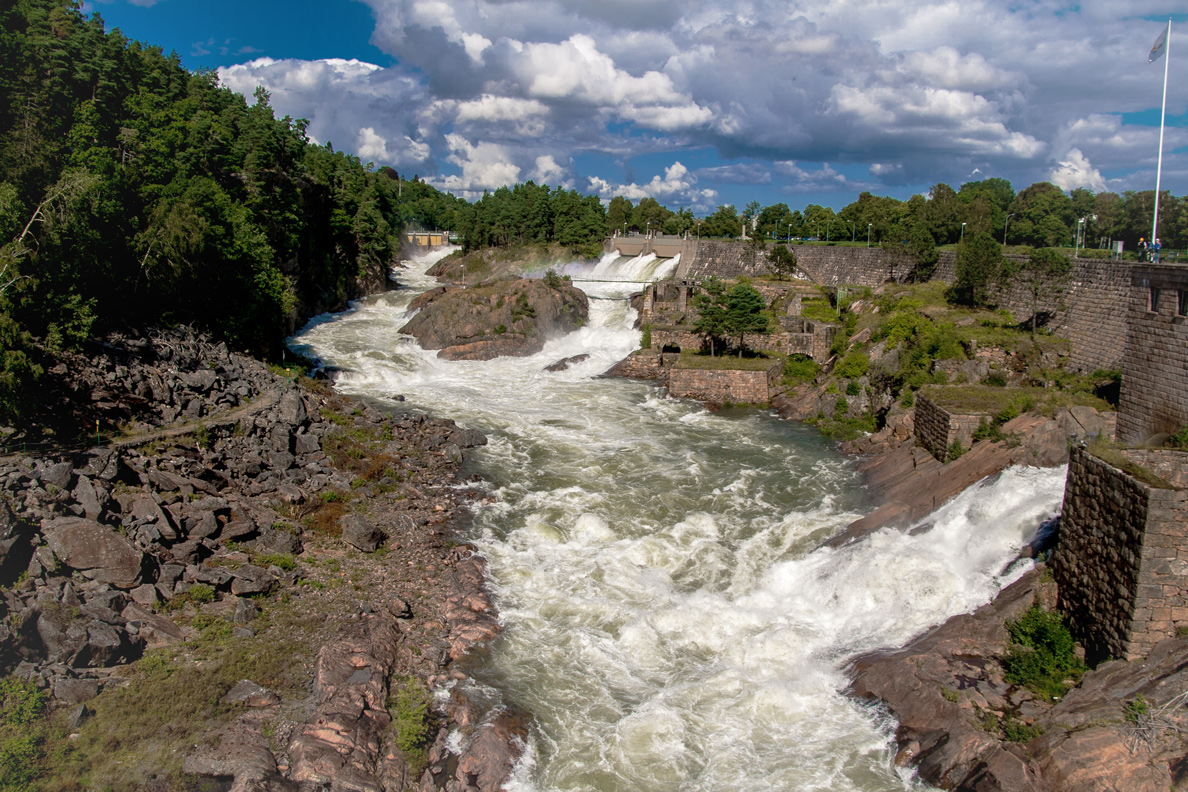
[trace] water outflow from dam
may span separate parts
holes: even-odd
[[[491,440],[469,463],[488,480],[494,501],[477,509],[471,538],[487,558],[505,630],[479,675],[508,702],[535,716],[528,756],[516,770],[513,789],[623,792],[897,790],[924,788],[890,763],[892,725],[876,711],[844,696],[846,664],[858,653],[902,644],[931,625],[984,603],[1023,569],[1012,561],[1038,524],[1060,508],[1064,470],[1009,469],[994,483],[966,491],[914,532],[885,531],[840,550],[814,550],[821,541],[860,516],[868,506],[851,464],[813,430],[753,409],[710,413],[697,404],[669,399],[652,384],[597,377],[639,344],[625,285],[584,283],[593,295],[590,322],[579,331],[550,341],[535,357],[473,362],[442,361],[399,333],[411,295],[435,283],[422,274],[432,261],[421,259],[396,276],[408,288],[362,300],[349,312],[313,322],[292,343],[345,371],[337,387],[384,403],[400,393],[408,400],[398,408],[426,410],[485,432]],[[591,358],[564,371],[549,374],[544,366],[582,352]],[[604,274],[654,266],[655,262],[604,262]],[[669,263],[647,276],[664,277]]]

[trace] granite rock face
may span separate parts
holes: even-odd
[[[501,356],[527,356],[540,351],[548,338],[570,332],[582,326],[588,317],[588,300],[584,292],[564,281],[551,285],[543,280],[518,279],[500,281],[470,288],[440,287],[428,291],[417,297],[410,307],[419,311],[400,331],[416,337],[424,349],[439,349],[438,357],[457,360],[486,360]]]

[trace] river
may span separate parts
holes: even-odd
[[[813,549],[871,507],[850,462],[814,430],[760,410],[738,409],[711,413],[696,403],[669,399],[653,384],[598,376],[639,345],[626,295],[639,286],[581,282],[591,297],[591,319],[581,330],[549,342],[537,356],[478,362],[445,362],[399,333],[412,296],[437,283],[423,273],[437,258],[431,255],[397,272],[403,289],[360,300],[351,311],[314,320],[291,345],[343,370],[338,388],[385,403],[451,418],[486,433],[491,441],[467,463],[485,478],[493,499],[476,511],[471,540],[486,556],[504,632],[478,676],[505,700],[535,716],[529,751],[513,778],[513,790],[617,792],[914,790],[928,788],[891,764],[893,724],[877,710],[845,697],[847,662],[866,650],[901,645],[930,626],[983,604],[1027,567],[1011,561],[1041,521],[1059,512],[1065,470],[1009,469],[997,481],[964,492],[915,532],[884,531],[840,551]],[[595,269],[567,267],[573,276],[663,278],[673,264],[646,259],[623,263],[607,258]],[[543,371],[549,363],[584,352],[591,358],[561,373]]]

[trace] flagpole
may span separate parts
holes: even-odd
[[[1153,224],[1151,239],[1152,246],[1158,237],[1158,222],[1161,176],[1162,155],[1164,139],[1164,126],[1166,114],[1166,100],[1169,64],[1170,60],[1170,33],[1171,21],[1169,17],[1166,33],[1165,46],[1166,50],[1164,54],[1165,64],[1165,75],[1163,91],[1159,147],[1157,166],[1157,174],[1156,189],[1154,199]]]

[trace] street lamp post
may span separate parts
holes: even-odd
[[[872,223],[868,223],[868,229],[867,248],[871,247],[870,246],[870,238]]]
[[[964,221],[961,225],[961,242],[963,242],[966,224]]]
[[[698,221],[697,226],[697,238],[699,242],[700,234],[700,229],[701,221]]]
[[[852,228],[852,242],[856,241],[855,240],[856,234],[856,221],[850,221]]]
[[[1008,214],[1004,222],[1004,236],[1003,245],[1005,249],[1007,242],[1007,231],[1009,223],[1009,219],[1015,214],[1013,213]]]
[[[788,230],[787,237],[787,241],[790,242],[791,240],[790,231],[791,227],[791,223],[788,223],[787,226]]]
[[[815,238],[816,236],[816,241],[819,241],[819,220],[817,220],[816,223],[816,231]]]

